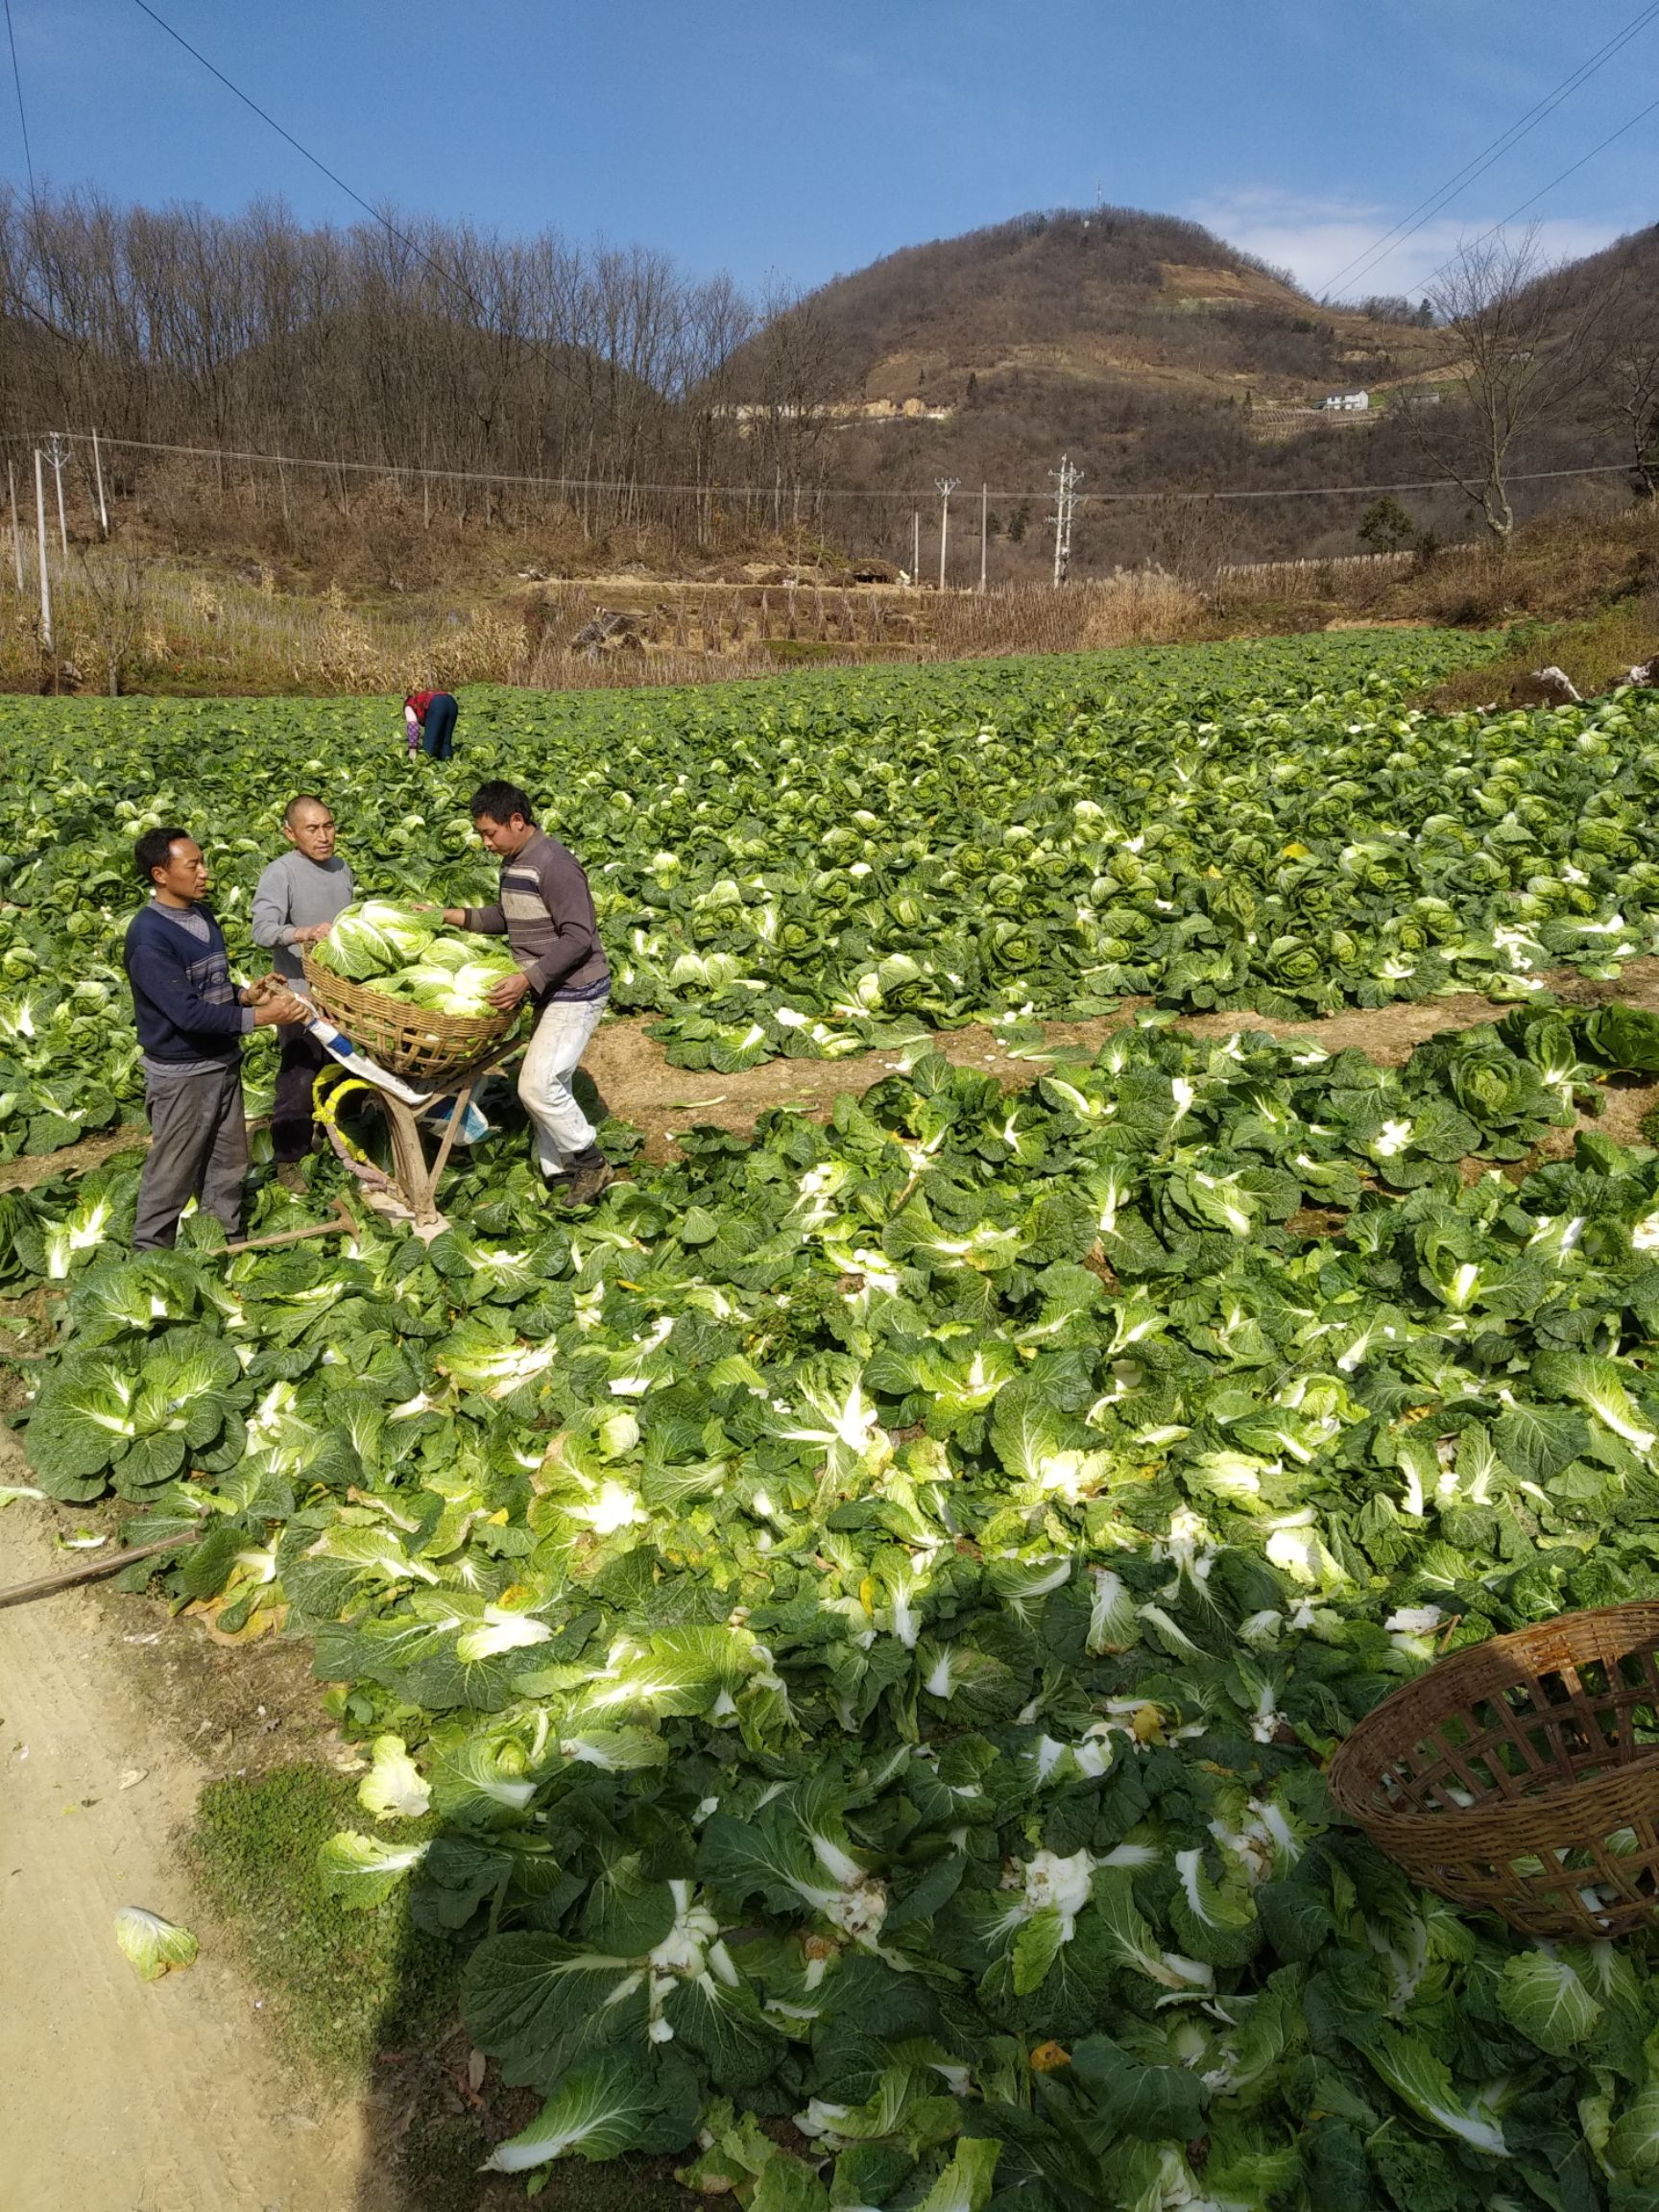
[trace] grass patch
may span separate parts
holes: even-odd
[[[453,2031],[458,2008],[460,1957],[453,1943],[414,1928],[401,1890],[377,1910],[347,1911],[324,1892],[317,1873],[317,1847],[340,1828],[366,1825],[351,1781],[315,1764],[293,1762],[251,1778],[230,1778],[209,1784],[201,1795],[189,1847],[204,1887],[216,1909],[233,1924],[245,1949],[252,1977],[270,1996],[279,2023],[295,2049],[343,2086],[362,2086],[376,2052],[389,2044],[436,2042]],[[405,1823],[412,1839],[427,1832],[430,1823]]]
[[[1500,705],[1534,705],[1537,690],[1531,673],[1549,664],[1560,667],[1585,698],[1602,692],[1623,680],[1630,666],[1646,662],[1659,650],[1659,590],[1619,600],[1588,619],[1561,625],[1527,624],[1512,632],[1510,649],[1490,662],[1455,672],[1429,694],[1430,704],[1454,709],[1490,703]]]

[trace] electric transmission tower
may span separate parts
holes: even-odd
[[[936,478],[936,487],[941,497],[942,506],[939,579],[939,590],[943,593],[946,584],[946,565],[950,497],[959,483],[959,479]]]
[[[1057,487],[1055,512],[1051,517],[1055,530],[1053,583],[1057,589],[1067,581],[1070,555],[1072,520],[1076,502],[1075,487],[1084,472],[1070,464],[1069,456],[1063,456],[1060,469],[1048,472]]]

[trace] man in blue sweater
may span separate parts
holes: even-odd
[[[124,954],[143,1057],[152,1141],[139,1190],[133,1242],[135,1250],[172,1249],[180,1214],[192,1196],[222,1222],[231,1239],[241,1233],[243,1182],[249,1161],[241,1080],[241,1039],[252,1027],[305,1021],[309,1010],[282,989],[254,1003],[252,990],[237,991],[230,974],[223,933],[201,902],[209,882],[202,849],[182,828],[161,828],[144,833],[133,850],[137,871],[153,897],[128,926]]]

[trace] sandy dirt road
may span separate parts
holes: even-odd
[[[204,1769],[180,1743],[177,1719],[145,1696],[119,1622],[80,1591],[0,1612],[0,2212],[341,2212],[366,2202],[357,2177],[368,2147],[359,2107],[336,2108],[297,2080],[279,2055],[262,2012],[196,1901],[174,1837],[191,1815]],[[120,1905],[140,1905],[192,1927],[203,1941],[195,1967],[145,1984],[115,1945],[112,1914]],[[73,1564],[54,1544],[49,1510],[23,1500],[0,1513],[0,1587]],[[0,1480],[23,1479],[15,1439],[0,1434]],[[155,1608],[131,1606],[129,1632],[154,1629]]]

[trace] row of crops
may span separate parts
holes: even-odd
[[[517,1131],[481,1144],[445,1193],[453,1226],[428,1247],[372,1218],[354,1241],[218,1257],[216,1224],[191,1220],[177,1254],[130,1255],[133,1155],[0,1199],[0,1295],[29,1294],[50,1355],[18,1377],[32,1483],[77,1508],[112,1494],[131,1541],[179,1540],[162,1586],[231,1633],[301,1633],[364,1761],[360,1822],[325,1846],[322,1876],[350,1907],[410,1913],[464,1949],[469,2036],[541,2109],[492,2160],[539,2185],[558,2158],[672,2152],[692,2186],[758,2212],[1310,2212],[1334,2197],[1401,2212],[1647,2212],[1659,2202],[1659,1990],[1645,1944],[1531,1945],[1414,1888],[1330,1809],[1320,1768],[1361,1714],[1440,1651],[1577,1606],[1652,1594],[1659,1545],[1659,1156],[1597,1129],[1608,1079],[1659,1073],[1659,1017],[1519,1003],[1497,1023],[1431,1042],[1401,1070],[1256,1031],[1204,1045],[1151,1018],[1013,1094],[922,1047],[824,1125],[775,1112],[747,1140],[704,1128],[577,1218],[552,1219]],[[475,773],[518,769],[640,931],[694,932],[689,889],[646,908],[657,854],[710,884],[743,839],[755,876],[830,876],[818,816],[786,830],[791,791],[841,811],[900,762],[874,900],[891,917],[905,837],[942,873],[1037,822],[1057,787],[1070,824],[1114,788],[1126,848],[1183,819],[1180,744],[1214,739],[1155,896],[1209,923],[1251,786],[1355,928],[1383,940],[1405,905],[1443,896],[1467,942],[1551,882],[1602,929],[1590,967],[1647,947],[1641,892],[1654,710],[1626,703],[1506,722],[1412,719],[1399,701],[1460,647],[1393,639],[970,670],[624,704],[469,700],[467,760],[425,782],[391,755],[368,706],[78,708],[84,727],[19,719],[36,770],[7,784],[9,1020],[29,1052],[27,1142],[130,1095],[119,992],[96,973],[128,891],[122,840],[203,788],[231,920],[267,845],[254,818],[303,779],[335,804],[367,886],[474,896],[487,878],[456,808]],[[1390,889],[1344,855],[1416,829],[1415,871],[1459,828],[1464,866]],[[842,940],[823,924],[811,992],[834,1039],[906,1033],[888,1009],[834,1015]],[[275,1231],[321,1211],[338,1170],[316,1163],[308,1198],[263,1188],[254,1226]],[[685,1051],[707,1000],[664,979],[663,1011]],[[959,1009],[1075,1012],[1046,963],[1044,992]],[[1512,992],[1574,951],[1537,928]],[[664,838],[680,776],[709,817]],[[1263,903],[1299,858],[1238,871]],[[1320,742],[1356,788],[1330,818]],[[949,926],[938,914],[904,957],[937,959]],[[923,754],[954,765],[920,801]]]
[[[334,806],[362,892],[478,900],[493,878],[463,809],[480,776],[522,777],[551,826],[588,864],[615,973],[613,1010],[657,1014],[676,1062],[731,1073],[777,1053],[820,1057],[909,1043],[940,1025],[1094,1015],[1143,993],[1172,1007],[1242,1009],[1293,1018],[1468,987],[1524,998],[1561,964],[1602,977],[1652,946],[1659,908],[1659,725],[1632,695],[1551,714],[1429,716],[1403,702],[1483,644],[1461,637],[1419,635],[1267,642],[581,699],[503,691],[469,693],[455,763],[407,762],[384,702],[11,702],[1,804],[0,1153],[48,1150],[135,1110],[141,1089],[118,970],[119,933],[135,901],[130,844],[141,828],[178,818],[203,836],[232,950],[251,957],[246,916],[283,798],[308,784]]]
[[[818,1125],[778,1113],[747,1142],[709,1129],[575,1224],[555,1226],[517,1154],[483,1153],[431,1248],[373,1222],[346,1257],[317,1244],[215,1261],[216,1224],[196,1222],[176,1255],[126,1254],[137,1168],[124,1158],[9,1206],[9,1276],[55,1287],[61,1355],[40,1375],[24,1433],[36,1485],[78,1504],[114,1490],[132,1541],[188,1536],[165,1587],[213,1608],[222,1632],[301,1631],[367,1756],[360,1824],[325,1847],[324,1877],[351,1906],[412,1911],[469,1949],[466,2015],[472,2041],[546,2104],[493,2163],[537,2175],[555,2157],[667,2150],[758,2210],[1219,2206],[1649,2206],[1659,2160],[1659,1997],[1645,1946],[1528,1946],[1414,1889],[1328,1809],[1320,1764],[1377,1697],[1440,1650],[1575,1606],[1651,1593],[1658,1547],[1659,1158],[1586,1131],[1557,1164],[1466,1182],[1459,1161],[1514,1162],[1572,1121],[1615,1061],[1659,1056],[1659,1019],[1525,1011],[1420,1049],[1403,1071],[1256,1034],[1212,1048],[1144,1026],[1015,1095],[929,1053]],[[261,1226],[285,1225],[297,1202],[271,1189]]]

